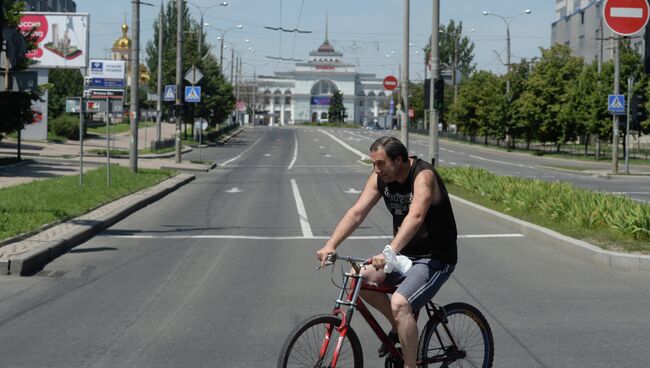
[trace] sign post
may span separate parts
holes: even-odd
[[[603,18],[607,26],[615,33],[622,36],[629,36],[641,31],[646,25],[648,21],[650,7],[647,0],[605,0],[603,7]],[[612,173],[618,173],[618,158],[619,122],[618,115],[613,115],[613,122],[612,153]],[[618,96],[620,81],[620,50],[619,39],[615,41],[614,54],[615,62],[614,81],[614,94]]]

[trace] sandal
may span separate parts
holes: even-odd
[[[388,348],[382,342],[382,344],[378,350],[378,353],[380,358],[386,356],[388,353]],[[394,343],[392,344],[397,344],[399,341],[399,337],[397,333],[392,331],[388,333],[388,338]]]

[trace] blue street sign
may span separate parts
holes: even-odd
[[[163,97],[164,102],[165,101],[175,101],[176,97],[176,86],[174,85],[165,85]]]
[[[90,86],[96,87],[117,88],[124,88],[124,79],[116,79],[96,78],[91,78],[90,82]]]
[[[185,89],[185,102],[192,103],[197,103],[201,101],[201,87],[199,86],[186,86]]]
[[[394,114],[394,102],[391,98],[389,105],[389,114],[392,115]]]
[[[616,115],[625,115],[625,99],[624,95],[608,95],[608,110],[611,114]]]

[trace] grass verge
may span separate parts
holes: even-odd
[[[97,207],[142,189],[158,183],[172,176],[174,171],[140,169],[138,173],[131,173],[127,167],[111,166],[111,173],[112,184],[108,188],[106,184],[106,169],[102,168],[84,173],[84,187],[79,187],[79,175],[59,177],[0,189],[0,240],[12,237],[24,233],[35,231],[47,224],[76,217],[88,212]]]
[[[122,133],[130,131],[130,123],[120,123],[116,124],[111,124],[109,127],[110,133],[113,134]],[[102,135],[106,135],[106,126],[104,125],[92,127],[87,128],[87,133]],[[155,123],[149,122],[140,122],[139,127],[140,128],[155,126]]]
[[[586,241],[604,249],[623,252],[650,254],[650,206],[623,197],[581,189],[564,182],[551,183],[537,180],[498,176],[481,169],[469,168],[440,168],[440,173],[450,193],[486,207],[553,230],[568,236]]]

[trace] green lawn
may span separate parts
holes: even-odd
[[[112,134],[122,133],[130,131],[130,123],[119,123],[110,125],[110,130]],[[105,135],[106,133],[106,128],[105,124],[100,126],[92,127],[87,128],[87,132],[92,134]],[[139,128],[155,126],[155,123],[151,122],[140,122]]]
[[[650,254],[650,206],[633,201],[628,198],[581,189],[563,182],[551,183],[536,180],[498,176],[481,169],[465,168],[440,168],[440,172],[450,193],[483,206],[550,229],[574,238],[581,239],[608,250]]]
[[[112,184],[107,187],[105,167],[84,174],[84,187],[79,187],[79,176],[58,177],[0,189],[0,240],[12,237],[20,234],[37,230],[45,224],[77,217],[101,205],[155,184],[172,176],[174,172],[166,170],[152,170],[140,169],[137,174],[131,173],[127,167],[111,166],[111,172]]]

